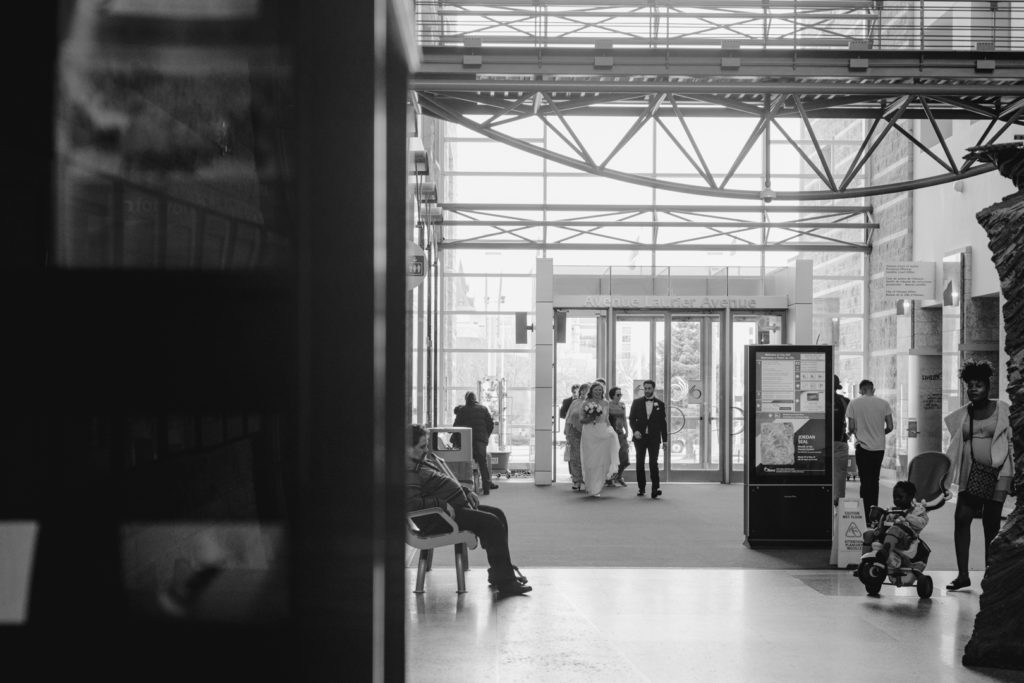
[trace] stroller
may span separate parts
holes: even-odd
[[[864,585],[868,595],[877,596],[882,585],[887,581],[897,587],[916,586],[918,595],[923,600],[931,597],[933,590],[933,578],[924,573],[931,550],[922,538],[918,538],[918,547],[914,556],[909,559],[902,557],[900,566],[894,569],[879,560],[876,554],[881,545],[876,541],[870,547],[866,542],[858,569],[858,577]],[[951,463],[943,452],[923,452],[911,460],[907,477],[917,488],[917,500],[922,500],[926,510],[931,511],[943,506],[948,497],[948,492],[941,487]],[[868,525],[872,532],[884,532],[891,510],[872,506],[867,515]],[[881,538],[883,533],[875,535]]]

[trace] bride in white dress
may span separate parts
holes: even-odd
[[[582,435],[581,442],[581,461],[585,490],[590,496],[599,497],[612,470],[613,463],[617,463],[619,444],[618,437],[609,422],[608,411],[608,402],[604,397],[604,385],[594,382],[581,408]]]

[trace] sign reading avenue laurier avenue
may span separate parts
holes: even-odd
[[[789,304],[788,296],[771,296],[659,295],[556,295],[552,304],[557,307],[572,308],[654,308],[677,309],[773,309],[786,308]]]

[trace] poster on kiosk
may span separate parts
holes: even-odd
[[[748,428],[746,432],[746,484],[744,527],[749,544],[828,544],[832,538],[832,377],[833,373],[832,346],[768,345],[746,346],[746,412]]]

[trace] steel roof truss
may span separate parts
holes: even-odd
[[[840,184],[840,190],[845,190],[855,178],[860,169],[868,160],[873,152],[884,139],[898,117],[898,114],[891,119],[876,118],[872,123],[871,127],[868,134],[865,138],[854,160]],[[882,120],[886,120],[886,125],[883,130],[868,148],[868,143],[871,141],[878,124]],[[905,109],[910,100],[904,101],[900,109],[900,113]]]
[[[609,154],[605,160],[600,164],[600,168],[606,168],[608,164],[614,157],[636,134],[651,118],[655,110],[660,107],[666,96],[665,94],[656,95],[652,94],[649,99],[649,105],[646,111],[634,121],[634,123]]]
[[[952,156],[943,134],[939,129],[938,125],[930,107],[927,102],[927,98],[921,95],[918,99],[923,110],[927,116],[933,131],[940,143],[948,161],[948,165],[943,166],[951,173],[956,173],[958,165]]]
[[[814,171],[826,186],[833,190],[837,189],[827,166],[823,166],[823,170],[818,167],[804,151],[802,148],[777,121],[773,119],[772,123],[775,127],[786,139],[792,148],[797,152],[812,171]],[[812,131],[812,141],[823,164],[825,163],[822,151],[818,146]],[[808,123],[805,119],[805,125]]]
[[[721,181],[721,187],[724,189],[757,140],[766,130],[769,122],[783,101],[784,97],[777,97],[773,99],[768,95],[761,117],[751,133],[730,169]]]
[[[912,143],[931,158],[945,170],[950,173],[957,173],[957,163],[949,157],[948,161],[941,158],[897,122],[893,121],[893,127],[904,136]],[[947,148],[947,155],[950,155]]]
[[[570,148],[574,150],[589,167],[595,167],[595,162],[587,151],[583,143],[576,134],[572,127],[566,120],[555,103],[549,96],[548,101],[551,108],[555,113],[557,117],[575,143],[569,141],[558,129],[549,122],[547,116],[540,115],[541,120],[565,142]]]
[[[662,120],[656,118],[656,123],[661,127],[695,170],[705,181],[709,187],[713,188],[717,187],[713,177],[705,162],[695,141],[682,115],[679,115],[678,119],[683,127],[686,134],[699,160],[699,165]]]
[[[834,191],[838,189],[829,164],[819,143],[810,119],[807,114],[807,110],[804,106],[799,96],[793,96],[792,101],[795,109],[799,115],[809,136],[821,164],[821,168],[827,177],[824,180],[827,187]],[[791,141],[794,147],[798,149],[800,147]],[[814,164],[807,162],[813,168],[815,168]]]
[[[1005,120],[999,130],[990,137],[988,142],[991,143],[1000,137],[1005,130],[1018,121],[1024,112],[1024,98],[1017,98],[1013,103],[1003,110],[1002,114],[1011,113],[1011,116]]]

